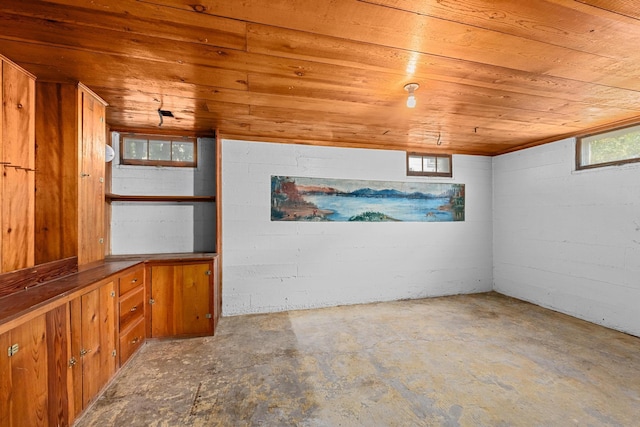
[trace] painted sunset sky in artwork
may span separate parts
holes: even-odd
[[[464,221],[465,201],[464,184],[400,182],[300,177],[271,176],[271,221],[355,221],[374,222],[389,221],[422,222]]]

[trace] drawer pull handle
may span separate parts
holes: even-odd
[[[136,278],[134,279],[130,282],[135,283],[139,280]]]
[[[140,339],[139,337],[135,337],[131,342],[131,344],[136,344]]]
[[[137,310],[137,306],[133,306],[130,310],[130,312],[135,312]]]

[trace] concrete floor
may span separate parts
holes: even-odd
[[[150,342],[131,361],[92,408],[79,421],[77,426],[574,426],[640,426],[640,339],[493,293],[483,294],[341,307],[295,312],[222,318],[216,337]]]

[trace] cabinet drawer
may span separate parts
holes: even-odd
[[[130,357],[142,344],[145,340],[145,325],[144,318],[140,318],[129,331],[120,335],[120,365],[122,366]]]
[[[144,288],[139,286],[139,289],[126,295],[120,299],[120,318],[119,316],[120,331],[123,331],[139,319],[144,317]]]
[[[119,282],[119,295],[123,295],[135,288],[144,284],[144,268],[142,267],[126,275],[120,277]]]

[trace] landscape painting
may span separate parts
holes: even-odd
[[[371,181],[342,179],[271,176],[271,221],[353,221],[376,222],[388,221],[409,222],[432,222],[465,221],[465,184]]]

